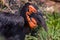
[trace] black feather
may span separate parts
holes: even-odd
[[[14,40],[15,39],[15,40],[18,40],[19,39],[19,40],[24,40],[25,37],[25,34],[23,33],[23,27],[24,27],[24,18],[22,16],[16,15],[15,14],[6,13],[6,12],[0,12],[0,32],[2,35],[5,36],[7,39],[6,40]],[[14,36],[19,35],[19,38],[18,39]],[[13,39],[10,39],[10,37],[13,37]],[[16,39],[15,39],[16,38]]]

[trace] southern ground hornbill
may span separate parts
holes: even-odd
[[[17,15],[4,12],[0,12],[0,33],[6,37],[6,40],[24,40],[25,36],[27,33],[31,33],[33,36],[34,32],[33,34],[32,29],[36,28],[36,26],[41,25],[45,30],[46,31],[47,31],[47,27],[44,19],[42,14],[39,9],[39,8],[32,4],[28,3],[26,3],[25,6],[24,5],[21,11],[20,15]],[[33,31],[34,31],[34,30],[33,29]]]

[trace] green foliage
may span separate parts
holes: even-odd
[[[51,14],[48,14],[47,17],[48,17],[47,24],[49,31],[48,32],[51,36],[53,40],[59,40],[60,38],[60,31],[59,33],[60,29],[60,15],[59,17],[60,13],[53,12],[55,13]]]

